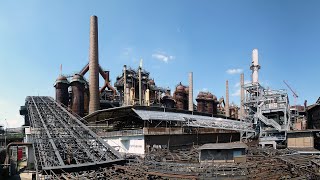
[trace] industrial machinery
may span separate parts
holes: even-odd
[[[252,53],[252,64],[250,69],[252,70],[252,82],[242,86],[246,94],[243,99],[243,104],[245,111],[242,120],[248,122],[253,122],[256,133],[244,133],[242,138],[246,140],[255,136],[259,138],[259,143],[263,146],[267,144],[272,144],[275,148],[276,144],[284,143],[286,139],[286,134],[290,129],[291,125],[290,116],[290,109],[288,95],[286,90],[277,90],[267,89],[262,86],[261,85],[258,80],[258,71],[260,68],[258,61],[258,50],[254,49]]]

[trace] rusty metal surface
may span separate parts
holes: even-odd
[[[81,117],[85,116],[84,115],[84,90],[85,86],[82,80],[82,77],[78,75],[74,75],[71,82],[72,91],[71,106],[72,111],[77,114]]]
[[[90,71],[89,82],[90,95],[89,108],[89,114],[90,114],[98,110],[99,110],[100,105],[99,90],[99,75],[98,48],[98,23],[97,16],[91,16],[90,21],[90,38],[89,59],[89,67]]]

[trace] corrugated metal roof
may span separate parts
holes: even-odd
[[[215,143],[205,144],[201,146],[198,148],[199,150],[210,149],[236,149],[243,148],[247,149],[248,147],[245,143],[241,143],[239,142],[237,143]]]

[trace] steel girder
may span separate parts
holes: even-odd
[[[52,98],[44,96],[30,96],[26,98],[26,103],[31,125],[34,145],[36,168],[43,171],[42,174],[48,174],[66,172],[74,172],[85,169],[93,169],[116,163],[123,162],[121,155],[113,148],[99,137],[81,122],[79,118],[73,115]]]

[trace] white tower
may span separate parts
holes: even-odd
[[[257,84],[259,82],[258,79],[258,72],[260,68],[260,66],[258,62],[258,49],[253,49],[252,54],[252,64],[250,68],[252,71],[252,82],[253,84]]]

